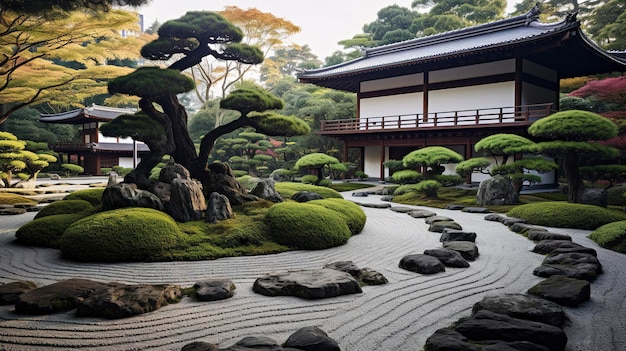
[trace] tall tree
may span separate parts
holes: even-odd
[[[626,50],[626,3],[622,0],[610,0],[596,7],[590,15],[587,30],[594,40],[608,50]]]
[[[124,6],[126,5],[135,7],[149,3],[151,0],[27,0],[0,0],[0,7],[6,10],[26,15],[42,15],[48,17],[56,17],[66,15],[68,12],[81,10],[108,11],[114,6]]]
[[[419,36],[430,35],[443,32],[488,22],[503,18],[507,4],[506,0],[413,0],[412,7],[418,9],[429,9],[428,13],[419,16],[413,23],[411,29]]]

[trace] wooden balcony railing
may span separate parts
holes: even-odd
[[[425,114],[414,114],[374,117],[368,117],[355,119],[333,120],[322,121],[320,133],[339,134],[349,132],[376,132],[435,128],[439,129],[487,126],[495,126],[503,124],[529,124],[552,113],[553,103],[506,107],[439,112]]]

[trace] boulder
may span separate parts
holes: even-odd
[[[238,351],[267,350],[284,350],[274,339],[266,336],[250,336],[242,339],[231,346],[220,350],[223,351]]]
[[[524,341],[548,347],[552,351],[560,351],[564,350],[567,343],[567,337],[564,331],[560,328],[547,324],[515,318],[506,315],[484,310],[480,310],[470,318],[457,324],[454,330],[471,340],[476,341],[499,340],[507,342]]]
[[[201,220],[203,212],[208,208],[205,199],[201,186],[196,181],[189,179],[176,178],[172,180],[170,192],[170,200],[167,204],[166,209],[168,214],[178,222],[184,222]]]
[[[360,280],[363,284],[370,285],[383,285],[388,283],[387,278],[383,274],[372,269],[366,267],[366,268],[361,269],[360,276]]]
[[[186,168],[180,164],[174,162],[171,158],[161,170],[159,174],[159,178],[158,181],[164,183],[171,184],[175,178],[176,179],[191,180],[190,172]]]
[[[84,279],[69,279],[27,291],[19,296],[19,300],[15,303],[15,312],[21,314],[42,315],[68,311],[76,308],[79,301],[86,298],[95,291],[105,290],[109,288],[108,284],[93,281]]]
[[[565,276],[554,275],[530,288],[527,293],[552,301],[560,305],[575,307],[590,299],[590,284],[588,281],[565,277]]]
[[[102,197],[102,202],[103,210],[107,211],[118,208],[133,207],[142,207],[156,209],[162,211],[164,208],[162,201],[154,194],[145,190],[138,189],[136,185],[132,183],[121,183],[105,188]]]
[[[310,201],[314,200],[323,199],[323,196],[315,192],[307,191],[299,191],[292,195],[291,199],[293,200],[301,203]]]
[[[570,241],[572,240],[571,236],[563,234],[553,233],[548,231],[532,229],[527,232],[527,238],[534,241],[551,240],[565,240]]]
[[[606,190],[599,188],[585,188],[582,193],[580,199],[580,203],[585,204],[598,206],[606,208],[608,205],[608,193]]]
[[[477,236],[475,232],[467,232],[459,230],[448,228],[445,227],[439,240],[440,242],[453,241],[464,241],[475,242]]]
[[[600,273],[598,270],[598,266],[593,264],[582,264],[574,266],[570,265],[546,264],[542,264],[541,266],[534,269],[533,274],[540,277],[548,278],[556,275],[583,280],[590,281],[595,280]]]
[[[474,261],[478,258],[479,254],[477,246],[473,242],[463,241],[448,241],[443,243],[443,248],[454,250],[459,252],[463,258],[469,261]]]
[[[585,264],[590,264],[598,266],[598,272],[601,273],[602,271],[602,266],[596,256],[591,254],[578,252],[572,252],[558,253],[552,252],[546,256],[542,264],[550,264],[569,265],[573,266]]]
[[[157,182],[154,186],[152,190],[153,193],[158,196],[163,203],[166,203],[170,201],[171,191],[171,184],[161,182]]]
[[[309,351],[340,351],[340,348],[337,342],[331,338],[322,330],[317,327],[303,327],[291,335],[283,345],[286,348],[290,348]]]
[[[477,194],[477,203],[482,206],[495,205],[510,205],[519,203],[519,195],[509,178],[501,175],[497,175],[481,182]]]
[[[260,294],[268,296],[294,296],[309,299],[320,299],[349,294],[361,293],[362,291],[358,281],[348,273],[343,272],[332,269],[318,269],[314,270],[306,270],[291,272],[269,274],[263,277],[256,279],[253,285],[253,291]]]
[[[261,179],[254,188],[251,192],[251,194],[263,199],[276,203],[284,201],[282,197],[275,188],[275,184],[274,180],[270,179]]]
[[[386,209],[391,207],[392,205],[388,203],[362,203],[354,202],[357,204],[363,207],[375,208],[382,209]]]
[[[548,254],[558,249],[582,249],[585,247],[579,244],[570,241],[560,240],[543,240],[538,242],[535,246],[532,251],[536,253],[543,254]]]
[[[540,345],[526,341],[514,341],[512,342],[497,342],[490,344],[484,346],[482,351],[551,351],[547,346]]]
[[[413,211],[413,209],[408,207],[402,206],[392,206],[390,209],[395,212],[402,213],[409,213],[409,212]]]
[[[114,185],[118,183],[118,176],[117,172],[113,171],[111,171],[108,176],[106,188]]]
[[[358,279],[360,278],[361,270],[353,261],[338,261],[331,263],[327,264],[322,268],[328,269],[332,269],[348,273],[352,276]]]
[[[446,229],[461,230],[463,229],[461,225],[454,221],[438,221],[430,224],[428,231],[441,233]]]
[[[478,213],[482,214],[489,213],[492,211],[488,208],[482,207],[464,207],[462,210],[462,212],[473,213]]]
[[[181,351],[219,351],[219,349],[217,345],[206,342],[197,341],[188,344],[182,347]]]
[[[428,210],[414,210],[407,212],[407,214],[414,218],[426,218],[436,216],[436,213]]]
[[[210,194],[205,218],[207,223],[218,223],[216,222],[236,217],[233,211],[228,198],[224,195],[220,194],[216,192]]]
[[[384,275],[372,269],[368,268],[362,268],[362,269],[355,265],[353,261],[340,261],[328,264],[327,264],[322,268],[329,269],[334,269],[340,271],[345,272],[349,274],[362,283],[366,285],[382,285],[387,283],[388,281]]]
[[[473,343],[470,343],[466,337],[452,329],[447,329],[439,329],[428,338],[424,346],[424,350],[429,351],[482,351],[481,347]]]
[[[489,296],[485,297],[473,306],[472,313],[474,314],[481,310],[487,310],[496,313],[505,314],[515,318],[523,319],[547,324],[560,327],[565,323],[566,318],[565,313],[562,307],[555,303],[539,297],[523,294],[504,294],[506,295]]]
[[[399,267],[403,269],[418,273],[425,274],[433,274],[445,271],[445,267],[439,259],[435,257],[423,254],[414,254],[405,256],[400,260]]]
[[[466,206],[455,204],[449,204],[444,208],[447,210],[457,210],[459,211],[464,209],[465,207]]]
[[[427,224],[431,224],[435,222],[444,221],[453,221],[453,219],[449,217],[445,216],[427,216],[429,217],[425,217],[425,223]]]
[[[547,231],[547,229],[539,227],[529,224],[522,222],[514,222],[508,225],[508,226],[511,231],[521,234],[525,234],[532,230],[535,231]]]
[[[209,187],[203,190],[208,194],[215,192],[225,195],[228,199],[231,205],[240,205],[250,201],[257,201],[259,198],[249,193],[247,189],[238,182],[234,173],[227,163],[222,163],[216,162],[208,165],[209,182],[202,182],[209,185]]]
[[[77,316],[100,317],[114,319],[125,318],[150,312],[160,309],[161,307],[170,303],[177,302],[182,296],[182,291],[179,286],[171,285],[130,285],[115,283],[111,283],[109,288],[93,291],[87,298],[80,300],[77,304]]]
[[[201,301],[214,301],[226,299],[232,297],[234,294],[235,286],[231,280],[227,279],[214,279],[212,280],[207,280],[199,281],[194,284],[193,288],[195,292],[195,298]]]
[[[0,284],[0,305],[10,305],[14,304],[19,300],[19,296],[27,292],[36,288],[36,286],[33,282],[27,281],[17,281],[13,282],[4,284]]]
[[[448,267],[461,268],[466,268],[471,265],[463,258],[459,252],[450,249],[440,248],[438,249],[429,249],[424,251],[424,254],[435,257],[441,261],[444,265]]]

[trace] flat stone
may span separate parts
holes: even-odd
[[[430,224],[428,231],[441,233],[442,232],[446,229],[462,230],[463,229],[461,225],[454,221],[438,221]]]
[[[484,220],[489,221],[501,222],[504,220],[505,216],[500,214],[494,213],[490,214],[489,214],[484,217]]]
[[[260,294],[268,296],[295,296],[307,299],[320,299],[349,294],[361,293],[362,291],[358,281],[348,273],[343,272],[332,269],[318,269],[314,270],[306,270],[291,272],[270,274],[260,278],[256,279],[253,285],[253,291]]]
[[[411,254],[403,257],[400,262],[399,265],[400,268],[414,272],[424,274],[433,274],[445,271],[445,267],[440,260],[435,257],[427,255],[421,254]]]
[[[528,231],[527,235],[528,239],[535,241],[550,240],[563,240],[570,241],[572,240],[571,236],[563,234],[553,233],[548,231],[532,229]]]
[[[561,240],[543,240],[538,242],[535,246],[532,251],[536,253],[543,254],[548,254],[552,252],[557,249],[580,249],[585,247],[581,245],[571,241]]]
[[[354,202],[363,207],[373,208],[386,209],[391,207],[393,206],[389,203],[362,203]]]
[[[195,291],[195,297],[200,301],[216,301],[226,299],[234,296],[235,286],[230,279],[213,279],[211,280],[205,280],[196,282],[193,287]]]
[[[4,208],[0,209],[0,215],[17,215],[26,213],[27,211],[26,209],[22,208],[8,207],[10,208]]]
[[[427,224],[431,224],[435,222],[444,221],[453,221],[453,219],[449,217],[443,216],[430,216],[425,218],[425,223]]]
[[[598,270],[598,266],[593,264],[580,264],[575,266],[569,265],[545,264],[533,269],[533,274],[540,277],[547,278],[557,275],[572,278],[589,281],[590,282],[595,280],[600,273]]]
[[[599,273],[602,271],[602,267],[597,257],[591,254],[577,252],[557,253],[551,252],[553,253],[548,254],[542,263],[545,264],[573,265],[574,266],[584,264],[590,264],[597,265]]]
[[[337,342],[328,336],[324,331],[317,327],[303,327],[291,335],[283,345],[286,348],[291,348],[301,350],[330,351],[340,351],[340,348]]]
[[[266,350],[283,350],[277,342],[273,339],[269,337],[265,336],[250,336],[242,339],[231,346],[220,350],[223,351],[231,351]]]
[[[521,222],[517,222],[510,225],[509,224],[509,229],[514,232],[521,234],[524,234],[531,230],[535,230],[542,231],[540,230],[547,231],[546,229],[542,228],[529,224]]]
[[[460,253],[454,250],[442,248],[438,249],[429,249],[424,251],[424,254],[435,257],[441,261],[446,267],[462,268],[466,268],[471,265],[462,257]]]
[[[439,329],[427,339],[424,346],[424,350],[430,350],[437,351],[435,350],[448,351],[482,351],[481,347],[475,344],[470,343],[466,337],[452,329],[447,329]]]
[[[447,210],[463,210],[465,207],[466,206],[455,204],[449,204],[444,208]]]
[[[356,192],[352,193],[352,196],[355,197],[368,197],[369,195],[369,193],[367,192]]]
[[[191,343],[187,344],[181,348],[181,351],[219,351],[219,349],[217,345],[211,343],[198,341],[196,341]]]
[[[411,210],[413,211],[409,211],[407,214],[414,218],[426,218],[436,216],[436,213],[428,210]]]
[[[453,241],[464,241],[475,242],[477,236],[475,232],[468,232],[460,230],[457,230],[445,227],[439,240],[440,242]]]
[[[385,195],[387,196],[382,196],[380,199],[381,201],[390,202],[393,200],[394,196],[390,195]]]
[[[388,283],[387,278],[383,274],[372,269],[366,267],[366,268],[361,269],[360,276],[360,281],[367,285],[383,285]]]
[[[469,261],[474,261],[478,258],[479,254],[478,248],[474,243],[466,241],[448,241],[443,243],[443,248],[454,250],[459,252],[463,258]]]
[[[565,276],[554,275],[530,288],[528,293],[550,301],[552,301],[560,305],[575,307],[590,299],[590,284],[588,281],[565,277]]]
[[[489,213],[492,211],[488,208],[482,207],[466,207],[462,209],[462,212],[473,213],[478,213],[482,214]]]
[[[105,290],[111,287],[107,284],[84,279],[68,279],[28,291],[20,295],[18,301],[15,305],[15,312],[22,314],[42,315],[68,311],[76,308],[79,301],[86,298],[95,291]]]
[[[401,206],[393,206],[389,208],[394,212],[403,213],[407,213],[413,210],[412,208]]]
[[[0,284],[0,305],[10,305],[14,304],[19,300],[19,296],[26,292],[27,292],[36,288],[36,286],[33,282],[27,281],[18,281],[4,284]]]
[[[487,310],[496,313],[505,314],[515,318],[523,319],[548,324],[559,327],[563,325],[566,319],[565,313],[562,307],[555,303],[539,297],[523,294],[504,294],[506,295],[489,296],[485,297],[473,306],[472,313],[475,313],[481,310]]]

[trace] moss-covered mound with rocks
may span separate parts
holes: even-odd
[[[554,227],[594,230],[599,227],[609,223],[626,220],[626,214],[596,206],[590,205],[561,202],[542,202],[522,205],[510,210],[507,214],[508,216],[523,219],[530,224]]]
[[[77,214],[88,213],[93,210],[93,206],[89,201],[78,199],[73,200],[67,200],[57,201],[50,204],[44,207],[36,214],[35,219],[38,219],[49,216],[63,214]]]
[[[366,215],[360,206],[350,201],[334,198],[329,198],[327,199],[313,200],[306,203],[311,204],[318,205],[336,212],[339,215],[345,220],[350,230],[352,235],[359,234],[363,229],[366,222]]]
[[[277,243],[298,249],[305,249],[312,250],[329,248],[345,244],[352,235],[345,218],[331,210],[319,205],[305,203],[289,202],[284,202],[272,206],[267,213],[265,219],[269,227],[269,234]]]
[[[7,205],[24,204],[28,204],[33,206],[37,205],[37,201],[35,201],[26,197],[20,195],[7,192],[0,192],[0,205]]]
[[[617,252],[626,253],[626,220],[611,223],[601,226],[589,235],[589,238],[595,241],[600,246]]]
[[[95,207],[101,205],[102,205],[102,196],[104,192],[105,188],[94,188],[92,189],[88,189],[78,190],[71,193],[66,196],[63,200],[83,200],[88,201],[91,205]]]
[[[86,217],[74,223],[65,231],[60,240],[60,248],[64,257],[75,260],[86,261],[118,262],[127,261],[164,261],[172,258],[172,251],[184,241],[184,236],[174,220],[168,215],[161,211],[143,208],[126,208],[102,212]]]
[[[75,222],[86,216],[83,214],[57,214],[43,217],[30,222],[24,225],[17,230],[16,233],[17,242],[21,244],[28,245],[48,247],[58,249],[59,247],[59,241],[66,229]]]
[[[275,182],[275,188],[285,199],[290,198],[296,193],[302,191],[306,191],[318,193],[320,195],[324,198],[338,198],[343,199],[342,195],[338,192],[332,189],[327,187],[317,186],[309,184],[298,183],[294,182]]]

